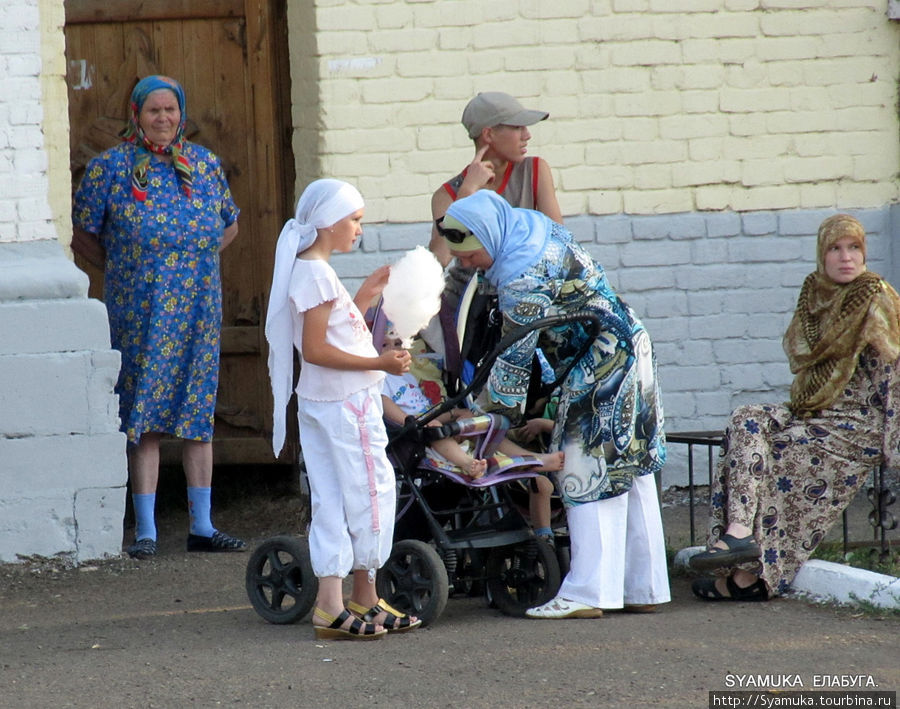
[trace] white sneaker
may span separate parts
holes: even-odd
[[[545,604],[526,610],[526,616],[531,618],[550,619],[582,618],[586,619],[601,618],[604,613],[601,609],[583,604],[560,597],[556,597]]]

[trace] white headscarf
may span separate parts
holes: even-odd
[[[317,239],[317,229],[328,228],[363,207],[365,202],[357,189],[348,183],[333,179],[321,179],[308,184],[298,201],[294,217],[285,223],[277,242],[272,285],[269,298],[265,329],[265,334],[269,345],[268,366],[274,401],[273,420],[273,449],[277,458],[284,445],[286,410],[293,383],[293,347],[292,314],[288,296],[292,271],[298,254],[309,248]]]

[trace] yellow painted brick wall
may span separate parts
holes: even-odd
[[[527,106],[550,111],[550,119],[533,127],[530,151],[551,163],[564,214],[654,214],[700,210],[744,210],[878,206],[897,201],[899,24],[887,19],[885,0],[512,0],[502,3],[473,0],[322,0],[289,4],[298,189],[315,176],[329,175],[354,181],[368,200],[367,221],[412,222],[428,220],[430,193],[471,160],[471,144],[458,120],[467,101],[479,90],[503,90],[515,95]]]

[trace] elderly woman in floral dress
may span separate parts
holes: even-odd
[[[213,461],[212,442],[219,367],[219,345],[222,311],[219,253],[238,235],[238,214],[221,163],[211,151],[184,138],[186,116],[184,91],[178,82],[168,77],[155,75],[142,78],[132,91],[130,120],[122,134],[122,142],[90,161],[75,197],[73,211],[73,249],[97,267],[105,269],[104,297],[110,320],[112,346],[121,352],[122,366],[115,392],[119,395],[121,426],[129,442],[129,467],[136,521],[135,542],[126,550],[134,558],[153,557],[157,551],[155,507],[161,437],[167,433],[183,440],[182,457],[187,483],[190,530],[187,539],[187,551],[242,551],[246,543],[214,528],[210,514]]]

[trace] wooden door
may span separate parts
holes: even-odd
[[[267,371],[264,320],[276,241],[285,217],[292,213],[294,173],[290,136],[290,94],[285,1],[279,0],[66,0],[66,48],[73,184],[76,188],[88,159],[118,142],[118,133],[125,124],[130,93],[139,78],[158,73],[174,77],[185,87],[188,138],[211,149],[221,158],[240,213],[238,238],[222,253],[223,307],[222,347],[214,442],[216,464],[274,463],[271,448],[271,398]],[[102,275],[78,258],[77,262],[91,277],[91,297],[102,297]],[[162,455],[166,463],[179,459],[177,447],[165,444]],[[283,461],[296,459],[296,445],[283,453]]]

